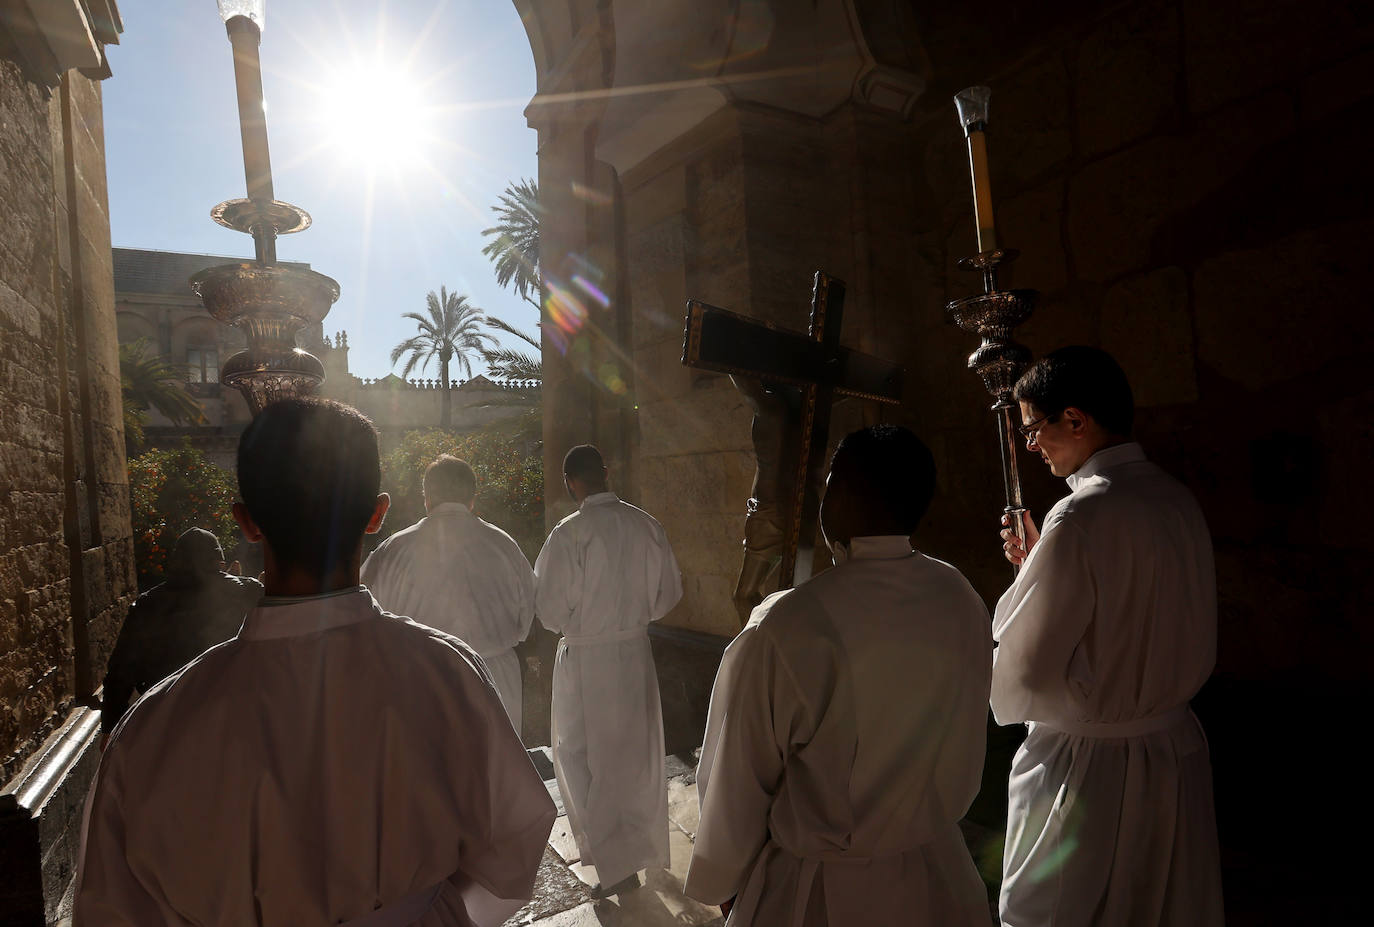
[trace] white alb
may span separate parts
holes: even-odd
[[[681,574],[661,525],[651,516],[607,491],[585,497],[577,511],[561,521],[550,534],[536,562],[536,611],[543,626],[562,633],[554,669],[552,711],[552,748],[558,782],[582,861],[595,866],[601,884],[610,886],[643,868],[668,865],[667,795],[664,774],[664,742],[660,695],[646,627],[666,615],[682,596]]]
[[[685,889],[700,901],[715,904],[735,897],[730,927],[899,925],[986,926],[989,917],[985,890],[957,825],[978,792],[984,760],[991,661],[990,625],[985,604],[955,567],[912,551],[907,537],[859,537],[850,546],[848,559],[798,587],[766,598],[727,649],[713,689],[697,781],[702,813]]]
[[[1209,927],[1222,924],[1219,858],[1207,742],[1188,705],[1214,667],[1216,652],[1216,589],[1211,538],[1201,511],[1187,487],[1147,460],[1138,443],[1126,443],[1099,451],[1068,479],[1071,491],[1045,517],[1041,537],[995,610],[994,635],[998,642],[990,701],[998,723],[1028,722],[1028,736],[1015,759],[1009,782],[1009,817],[1000,906],[1003,924],[1015,927],[1110,925],[1114,927]]]
[[[473,650],[448,635],[383,612],[365,588],[354,587],[323,596],[261,600],[235,638],[210,650],[151,690],[126,715],[102,757],[88,813],[87,840],[77,881],[74,923],[82,925],[272,925],[399,927],[497,927],[528,899],[556,811]]]

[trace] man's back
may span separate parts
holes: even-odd
[[[501,897],[522,897],[553,818],[553,806],[470,651],[452,638],[381,613],[365,589],[290,600],[267,600],[250,614],[240,637],[212,650],[154,691],[131,712],[102,761],[101,785],[91,816],[92,834],[100,834],[85,862],[77,905],[80,921],[186,924],[338,924],[435,885],[442,887],[426,923],[467,923],[459,893],[464,884],[475,879]]]
[[[681,596],[680,577],[663,529],[651,515],[605,491],[586,498],[577,511],[560,522],[549,536],[535,569],[539,576],[537,611],[544,626],[578,636],[602,634],[643,625],[662,617]]]
[[[991,642],[985,606],[961,575],[948,565],[913,552],[903,537],[856,538],[853,558],[796,589],[766,599],[727,651],[713,695],[697,785],[706,796],[687,890],[706,900],[741,894],[737,915],[743,924],[791,923],[795,911],[808,908],[808,923],[984,923],[987,913],[983,890],[956,826],[978,790],[984,757]],[[823,883],[824,904],[818,907],[812,889]]]
[[[460,638],[480,653],[487,654],[515,646],[527,636],[533,617],[533,576],[529,562],[509,534],[475,515],[459,502],[438,504],[425,518],[385,540],[362,566],[362,580],[385,609]]]
[[[578,512],[561,521],[550,534],[536,562],[536,611],[544,626],[563,633],[554,668],[551,733],[555,770],[582,861],[595,867],[603,887],[617,884],[642,868],[668,864],[667,798],[664,774],[664,741],[658,684],[647,628],[680,600],[682,590],[679,570],[661,526],[649,515],[604,490],[584,497]]]

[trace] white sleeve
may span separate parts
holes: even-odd
[[[1070,661],[1091,622],[1096,606],[1096,589],[1090,561],[1088,539],[1072,521],[1060,520],[1048,526],[1014,582],[996,605],[992,633],[997,642],[990,702],[999,725],[1058,717],[1072,708],[1067,678]]]
[[[707,904],[717,904],[735,897],[743,887],[768,836],[768,816],[783,775],[789,732],[797,729],[803,707],[794,678],[777,651],[754,627],[747,626],[727,649],[713,687],[697,780],[700,806],[700,822],[684,888],[685,893]]]
[[[567,531],[556,527],[546,541],[535,563],[535,610],[543,626],[552,631],[560,631],[574,611],[581,598],[582,573],[575,561],[575,547]]]
[[[656,581],[650,583],[649,587],[654,593],[651,620],[656,621],[665,616],[681,599],[683,592],[681,572],[665,533],[660,524],[654,523],[656,548],[652,557],[653,567],[657,572]]]

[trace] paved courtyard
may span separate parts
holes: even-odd
[[[670,868],[647,870],[640,878],[640,888],[600,900],[592,899],[587,887],[598,880],[594,867],[582,865],[567,821],[546,750],[530,752],[560,810],[536,882],[534,899],[506,923],[506,927],[596,927],[603,924],[619,927],[719,927],[723,922],[718,908],[694,902],[681,892],[699,820],[694,768],[672,757],[668,757]]]

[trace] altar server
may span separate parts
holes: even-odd
[[[360,578],[384,609],[456,636],[480,653],[518,734],[522,727],[522,692],[519,662],[514,648],[528,635],[534,615],[534,575],[527,558],[509,534],[475,515],[476,475],[468,463],[445,453],[428,466],[422,479],[426,517],[386,539],[366,560]]]
[[[909,430],[884,424],[844,438],[834,455],[821,510],[821,524],[837,565],[798,587],[766,598],[725,652],[712,694],[697,781],[702,813],[685,887],[687,894],[727,910],[730,927],[845,927],[849,925],[958,927],[988,924],[987,895],[957,825],[979,789],[984,759],[991,655],[990,623],[984,603],[956,568],[912,549],[910,540],[935,491],[935,468],[929,449]]]
[[[561,521],[550,534],[536,562],[536,611],[543,626],[562,633],[554,669],[552,711],[552,751],[560,790],[583,863],[593,865],[599,879],[593,894],[614,894],[637,886],[637,870],[668,865],[667,795],[664,774],[664,740],[659,688],[647,631],[648,624],[663,617],[682,597],[681,575],[663,528],[653,517],[609,492],[604,461],[595,446],[581,445],[569,451],[563,463],[565,486],[580,509]]]
[[[1027,723],[1029,734],[1016,756],[1009,780],[1009,816],[1000,904],[1002,920],[1008,927],[1103,925],[1114,927],[1222,924],[1222,900],[1210,762],[1206,739],[1188,704],[1214,668],[1216,649],[1216,590],[1211,539],[1202,513],[1189,490],[1146,458],[1140,445],[1130,440],[1134,401],[1125,374],[1110,356],[1094,348],[1071,347],[1052,352],[1026,372],[1015,387],[1027,443],[1072,490],[1049,510],[1041,533],[1026,516],[1027,546],[1004,528],[1004,552],[1021,570],[996,607],[993,633],[998,642],[990,703],[1000,724]]]
[[[241,498],[233,513],[249,540],[264,542],[266,597],[249,614],[240,633],[153,688],[126,714],[103,755],[88,813],[87,840],[76,888],[74,923],[78,925],[405,925],[499,925],[527,900],[555,813],[552,802],[515,734],[475,652],[453,637],[384,612],[358,580],[362,535],[379,528],[390,500],[379,489],[377,437],[371,421],[347,406],[320,400],[286,400],[267,406],[240,438],[237,467]]]

